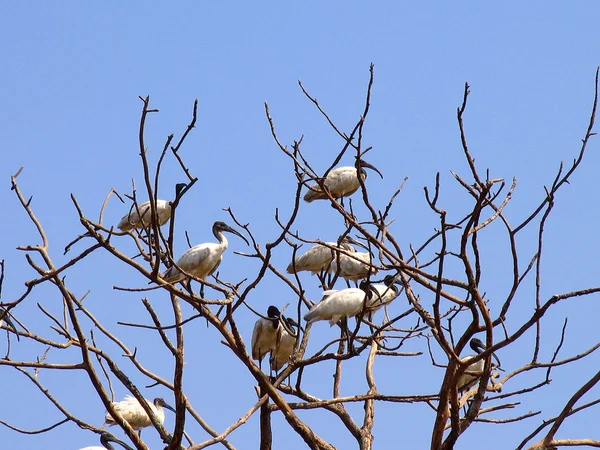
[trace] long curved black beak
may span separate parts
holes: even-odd
[[[359,241],[348,235],[347,237],[346,235],[346,241],[351,244],[361,247],[366,250],[369,251],[369,250],[368,246]]]
[[[176,410],[168,404],[167,403],[163,401],[162,404],[163,407],[173,412],[174,413],[176,413]]]
[[[246,243],[248,246],[249,244],[249,243],[247,239],[238,231],[227,225],[226,224],[222,231],[227,231],[238,236],[243,239]]]
[[[129,445],[117,438],[115,436],[108,432],[104,432],[102,433],[104,438],[107,442],[113,442],[119,445],[128,450],[133,450]]]
[[[481,353],[486,350],[486,348],[482,341],[476,338],[471,341],[471,346],[478,354]],[[501,367],[501,363],[498,357],[497,357],[495,353],[491,353],[491,356],[495,359],[498,364],[498,367]]]
[[[379,174],[382,179],[384,178],[382,174],[376,167],[369,163],[363,160],[360,160],[360,163],[359,163],[361,167],[365,167],[373,170],[377,173]]]

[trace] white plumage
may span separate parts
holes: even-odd
[[[135,228],[143,228],[148,227],[151,223],[151,211],[150,200],[141,204],[136,209],[135,205],[132,206],[130,212],[121,219],[117,226],[122,231],[128,231]],[[156,209],[158,220],[158,226],[161,226],[168,222],[171,216],[171,205],[169,201],[161,200],[156,200]],[[186,185],[185,183],[180,183],[176,185],[176,198]]]
[[[320,302],[315,305],[305,314],[304,319],[308,322],[312,322],[325,320],[329,321],[331,327],[341,319],[357,315],[362,309],[366,294],[362,289],[356,288],[347,288],[349,289],[327,291],[323,292],[323,297]]]
[[[357,175],[357,169],[353,166],[343,166],[330,171],[325,179],[324,184],[334,198],[338,198],[350,196],[359,189],[360,185]],[[304,195],[304,200],[309,203],[315,200],[322,199],[328,199],[328,197],[318,184],[310,185],[308,192]],[[383,178],[383,176],[375,167],[363,160],[359,160],[360,174],[363,181],[367,178],[367,174],[363,167],[367,167],[373,169]]]
[[[472,388],[477,382],[482,375],[485,363],[484,358],[474,363],[470,364],[459,378],[457,384],[457,388],[462,391],[466,391]],[[478,354],[482,353],[486,348],[482,341],[476,337],[470,340],[470,347]],[[461,362],[465,363],[474,358],[474,355],[471,355],[461,358]],[[496,355],[492,352],[492,356],[498,362],[498,366],[500,366],[500,362]]]
[[[150,201],[142,203],[137,209],[134,206],[131,212],[123,217],[117,226],[122,231],[128,231],[135,228],[141,228],[148,227],[151,222],[151,212]],[[171,207],[169,202],[164,200],[156,200],[156,207],[158,219],[158,225],[161,226],[168,222],[171,216]]]
[[[103,432],[100,436],[100,442],[103,446],[94,446],[86,447],[79,450],[114,450],[114,447],[108,442],[113,442],[118,444],[127,450],[133,450],[131,447],[111,434],[107,432]]]
[[[116,412],[135,430],[140,430],[151,425],[151,421],[147,413],[135,397],[130,396],[126,396],[125,399],[119,402],[112,402],[112,405]],[[164,407],[174,412],[176,411],[161,398],[155,398],[152,403],[145,399],[146,402],[154,413],[159,423],[163,425],[165,418]],[[111,426],[117,424],[108,411],[105,416],[105,422]]]
[[[294,350],[298,336],[298,324],[291,318],[287,318],[286,320],[288,327],[296,334],[291,334],[286,328],[280,325],[280,334],[279,341],[275,349],[271,350],[270,361],[270,367],[272,371],[278,372],[288,361]]]
[[[252,347],[252,358],[261,362],[262,362],[263,357],[276,348],[281,333],[280,312],[276,306],[269,306],[267,312],[267,316],[275,320],[271,320],[263,318],[258,319],[254,326],[251,343]]]
[[[369,274],[374,275],[377,273],[378,269],[371,266],[372,260],[371,254],[367,252],[354,252],[351,256],[340,254],[339,261],[339,275],[346,280],[351,280],[355,281],[366,278]],[[331,263],[330,268],[330,272],[334,274],[338,273],[338,262],[335,258]]]
[[[373,293],[367,303],[366,308],[369,312],[370,316],[382,307],[392,302],[399,294],[399,289],[394,283],[394,276],[388,274],[384,279],[382,284],[375,284],[371,285]]]
[[[291,274],[302,271],[310,271],[313,275],[318,274],[322,271],[327,269],[335,258],[337,252],[333,249],[321,244],[317,244],[309,249],[302,255],[295,258],[295,263],[290,263],[287,268],[287,273]],[[348,252],[355,252],[355,249],[349,245],[346,239],[343,239],[339,246],[337,242],[327,242],[326,244],[335,248],[340,248]]]
[[[218,243],[205,243],[194,246],[182,254],[176,263],[182,270],[199,279],[203,279],[212,274],[218,267],[222,260],[222,255],[228,246],[228,242],[223,233],[225,231],[235,234],[240,237],[247,243],[247,241],[240,233],[223,222],[218,221],[213,224],[212,230],[214,235],[219,241]],[[172,266],[161,275],[164,280],[168,282],[173,283],[184,280],[187,276],[178,270],[176,266]]]

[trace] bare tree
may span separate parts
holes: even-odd
[[[149,448],[134,428],[140,428],[117,412],[114,384],[126,389],[140,404],[168,449],[203,449],[217,444],[233,450],[233,433],[255,413],[261,418],[257,438],[261,449],[272,449],[272,416],[279,413],[310,449],[334,449],[328,438],[317,434],[304,411],[320,410],[333,414],[362,450],[373,448],[376,402],[424,405],[432,410],[430,448],[451,450],[474,422],[496,423],[499,433],[505,423],[530,420],[532,433],[524,437],[518,449],[548,449],[564,446],[600,446],[587,435],[557,440],[557,433],[568,418],[585,413],[600,400],[579,402],[600,380],[600,372],[589,373],[589,381],[573,389],[572,396],[556,417],[543,417],[535,404],[528,404],[528,394],[548,387],[554,367],[575,363],[596,351],[600,343],[575,355],[561,355],[568,323],[553,332],[561,337],[549,361],[540,357],[542,322],[554,306],[599,292],[600,285],[543,298],[541,275],[545,226],[553,211],[557,192],[566,184],[583,161],[593,131],[598,95],[598,70],[591,115],[577,156],[569,167],[561,164],[538,204],[523,221],[515,222],[507,210],[518,183],[494,177],[477,165],[467,142],[465,119],[470,92],[468,83],[456,115],[468,174],[452,173],[469,202],[442,205],[440,174],[433,176],[432,186],[424,188],[424,199],[434,218],[435,232],[421,243],[395,234],[396,201],[403,193],[405,178],[387,199],[374,199],[368,190],[366,154],[371,150],[363,130],[370,110],[374,73],[371,65],[364,109],[351,130],[342,130],[300,82],[299,86],[343,143],[326,171],[319,174],[302,151],[302,136],[288,146],[280,138],[267,103],[264,108],[276,147],[290,159],[289,175],[298,181],[288,217],[275,210],[274,218],[281,231],[269,242],[260,242],[246,220],[227,208],[233,228],[249,239],[249,251],[237,254],[257,262],[257,270],[232,280],[221,280],[216,270],[223,250],[201,270],[214,246],[179,259],[174,251],[176,214],[183,198],[199,181],[182,153],[187,136],[195,127],[198,102],[194,103],[192,120],[177,142],[170,134],[154,164],[149,161],[145,136],[147,116],[158,112],[145,96],[139,128],[139,152],[143,169],[141,190],[150,204],[140,204],[136,184],[126,197],[132,202],[120,230],[104,222],[105,207],[120,194],[110,190],[96,220],[71,196],[83,230],[65,249],[65,254],[77,253],[65,263],[57,264],[49,251],[49,240],[20,181],[21,168],[11,177],[12,191],[39,234],[39,243],[20,247],[36,276],[25,283],[25,291],[15,299],[2,299],[0,315],[8,336],[7,354],[0,362],[1,369],[18,371],[53,405],[60,420],[37,430],[22,430],[0,416],[1,425],[18,433],[46,433],[58,426],[73,424],[101,435],[102,410],[94,424],[71,412],[38,375],[45,371],[68,371],[92,387],[101,405],[137,450]],[[184,352],[184,324],[205,322],[220,337],[209,345],[224,345],[255,381],[258,399],[244,415],[224,429],[216,430],[194,407],[201,400],[188,397],[183,376],[185,363],[196,356]],[[113,264],[131,267],[149,283],[138,287],[115,287],[141,299],[152,325],[120,322],[116,311],[110,323],[102,323],[85,304],[85,296],[71,290],[67,273],[99,251],[108,254]],[[428,360],[431,370],[443,370],[443,380],[433,392],[392,395],[379,391],[374,371],[376,360],[386,357]],[[294,229],[304,194],[308,200],[326,201],[343,223],[337,242],[325,242]],[[119,338],[119,327],[137,327],[156,333],[173,362],[168,378],[150,369],[127,342]],[[506,293],[486,294],[481,281],[494,276],[485,268],[490,256],[480,242],[490,239],[502,239],[510,256],[511,283]],[[271,324],[276,339],[259,351],[259,359],[272,354],[259,365],[248,336],[242,336],[239,325],[241,306],[250,308],[267,330]],[[293,301],[268,315],[252,301],[251,294],[269,275],[288,288]],[[172,393],[175,416],[174,430],[167,430],[152,404],[144,401],[139,378]],[[165,159],[174,157],[185,180],[169,203],[156,199]],[[344,365],[364,354],[364,378],[368,388],[343,397],[340,393]],[[29,329],[27,316],[19,313],[22,303],[34,301],[32,293],[40,286],[49,286],[55,295],[36,305],[46,318],[47,329]],[[536,334],[529,362],[521,367],[502,367],[496,353],[529,343],[521,338],[528,332]],[[330,398],[322,399],[305,388],[304,374],[314,370],[325,380],[327,361],[334,363]],[[314,320],[331,320],[339,330],[339,338],[317,344],[318,352],[307,351]],[[334,313],[317,313],[315,304],[306,296],[307,285],[328,291],[319,305],[335,309]],[[325,260],[314,268],[301,267],[300,256],[312,247],[319,249]],[[171,314],[159,314],[147,298],[148,293],[170,299]],[[15,346],[27,345],[40,351],[31,359],[12,359]],[[537,237],[533,254],[521,249],[519,238],[526,232]],[[274,263],[275,250],[292,253],[287,271]],[[514,314],[516,298],[531,305],[529,316]],[[191,422],[212,436],[203,440],[189,432]],[[360,416],[349,412],[349,405],[359,403],[365,410]],[[293,347],[289,359],[282,346],[285,338]],[[0,295],[7,261],[1,260]],[[192,307],[194,314],[186,318],[181,305]],[[521,406],[522,410],[509,417],[500,414]],[[420,351],[402,351],[408,341]],[[215,237],[228,228],[215,224]],[[342,158],[355,162],[340,170]],[[533,384],[525,374],[540,373]],[[303,270],[315,271],[316,277],[304,277]],[[512,383],[525,375],[528,385]],[[312,308],[309,323],[302,318]],[[467,357],[469,344],[476,352]],[[32,425],[40,419],[32,414]]]

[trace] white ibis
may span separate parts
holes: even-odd
[[[280,337],[275,349],[271,350],[270,361],[270,367],[272,371],[277,372],[287,363],[294,350],[298,336],[298,332],[299,326],[293,318],[287,318],[286,321],[287,327],[280,326]],[[295,332],[293,335],[290,331]]]
[[[480,376],[482,375],[485,363],[484,358],[467,366],[464,373],[459,378],[457,384],[458,389],[462,391],[466,391],[472,388],[477,382]],[[482,353],[486,348],[482,341],[476,337],[470,340],[470,347],[478,354]],[[474,358],[475,356],[472,355],[461,358],[461,362],[465,363]],[[501,365],[497,356],[492,352],[492,357],[496,360],[499,366]]]
[[[214,235],[219,241],[218,243],[203,243],[195,246],[184,252],[177,261],[176,265],[188,274],[200,279],[204,279],[214,273],[219,266],[222,260],[222,256],[229,243],[222,232],[229,232],[241,237],[248,245],[248,242],[242,234],[219,220],[213,224],[212,231]],[[164,280],[171,283],[175,283],[185,279],[186,275],[179,271],[177,267],[172,266],[161,275]]]
[[[108,432],[103,432],[100,436],[100,442],[103,446],[91,446],[80,449],[81,450],[114,450],[114,446],[109,443],[113,442],[118,444],[127,450],[134,450],[130,446],[115,437],[115,436]]]
[[[16,334],[17,340],[20,340],[18,332],[16,327],[10,318],[8,311],[2,308],[0,308],[0,328],[2,328],[5,321],[7,326],[11,328],[14,332]]]
[[[125,399],[119,402],[112,402],[112,405],[116,412],[135,430],[140,430],[151,425],[152,423],[148,415],[142,406],[136,398],[131,396],[126,396]],[[170,406],[161,398],[155,398],[151,404],[146,398],[145,400],[161,425],[164,423],[165,415],[163,407],[175,412],[175,409]],[[108,412],[105,416],[105,424],[112,426],[117,423]]]
[[[340,248],[348,252],[353,252],[357,251],[353,247],[349,245],[347,238],[343,238],[339,245],[337,242],[326,242],[330,247],[320,244],[318,244],[312,247],[303,254],[295,258],[294,262],[289,264],[287,268],[287,273],[291,274],[303,271],[310,271],[313,275],[318,274],[322,271],[328,269],[331,263],[336,257],[337,252],[332,248]]]
[[[269,319],[260,317],[255,324],[253,331],[251,344],[252,346],[252,358],[259,361],[260,364],[265,355],[276,348],[281,332],[280,318],[281,314],[278,308],[272,305],[267,308],[267,316]]]
[[[341,319],[357,315],[362,310],[366,295],[365,291],[359,288],[346,288],[348,289],[324,291],[320,302],[316,304],[305,314],[304,319],[309,322],[328,320],[331,327]]]
[[[120,230],[125,232],[135,228],[147,228],[151,223],[151,211],[150,200],[137,206],[133,205],[130,210],[129,214],[125,215],[120,221],[117,226]],[[156,209],[158,220],[158,226],[161,226],[168,222],[171,216],[171,205],[169,201],[161,200],[156,200]],[[186,185],[185,183],[180,183],[176,185],[176,198]]]
[[[351,256],[340,254],[339,257],[339,275],[347,281],[351,280],[356,281],[363,279],[371,275],[375,275],[378,271],[378,269],[372,266],[372,257],[370,253],[366,252],[354,252]],[[338,273],[338,262],[335,258],[331,263],[330,268],[330,272],[334,274]]]
[[[395,283],[394,276],[392,275],[387,275],[384,279],[382,284],[372,284],[371,287],[373,293],[366,305],[366,309],[368,310],[370,316],[382,307],[392,302],[399,294],[399,290]]]
[[[337,198],[347,197],[353,194],[359,189],[360,185],[357,175],[357,169],[353,166],[343,166],[330,171],[327,175],[323,184],[329,191],[332,197]],[[305,195],[304,200],[309,203],[315,200],[322,199],[328,199],[327,195],[317,183],[308,187],[309,189]],[[359,159],[358,164],[360,171],[360,175],[363,182],[368,177],[365,168],[369,168],[377,172],[383,179],[383,176],[379,170],[372,165],[363,160]]]

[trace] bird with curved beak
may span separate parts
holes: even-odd
[[[239,232],[220,220],[213,224],[212,231],[214,236],[218,239],[219,243],[203,243],[195,246],[189,249],[180,256],[176,263],[164,272],[161,276],[166,282],[175,283],[183,280],[187,278],[187,274],[199,279],[204,279],[213,274],[222,262],[224,252],[228,246],[228,242],[223,233],[228,232],[236,235],[243,239],[248,246],[249,244],[245,237]],[[201,296],[203,296],[203,287],[201,291]]]
[[[348,282],[348,281],[352,280],[356,282],[369,276],[370,275],[376,275],[378,271],[378,268],[372,266],[373,260],[371,253],[369,251],[365,252],[359,252],[355,251],[350,254],[352,255],[339,254],[339,259],[337,256],[332,261],[329,267],[329,272],[333,274],[338,274]],[[353,244],[364,248],[368,250],[368,247],[362,243],[349,236],[348,235],[347,241]]]
[[[370,320],[375,312],[381,308],[391,303],[399,295],[400,291],[396,283],[395,276],[391,275],[386,275],[383,280],[383,284],[372,284],[371,287],[373,294],[368,301],[365,307]]]
[[[480,360],[468,365],[463,374],[458,378],[457,387],[460,391],[466,391],[472,388],[477,382],[483,373],[485,362],[484,358]],[[487,349],[481,340],[477,338],[473,338],[470,342],[470,346],[476,353],[478,355]],[[475,357],[474,355],[470,355],[460,359],[461,363],[466,363]],[[497,367],[501,366],[500,359],[493,353],[490,355],[495,359],[498,364]]]
[[[16,336],[18,341],[20,340],[18,332],[16,327],[10,318],[9,312],[2,308],[0,308],[0,328],[2,328],[5,321],[7,325],[7,326],[11,328],[14,332]]]
[[[350,196],[358,190],[360,186],[360,182],[357,175],[357,167],[353,166],[343,166],[330,171],[327,175],[323,183],[333,198],[341,198]],[[323,199],[325,200],[329,198],[322,188],[319,184],[314,184],[308,187],[308,192],[304,195],[304,200],[309,203],[315,200]],[[378,173],[383,179],[381,172],[374,166],[360,158],[357,163],[361,179],[364,183],[367,177],[367,173],[365,168],[371,169]]]
[[[279,310],[276,306],[270,305],[267,310],[267,318],[262,317],[257,320],[254,327],[251,342],[252,354],[252,358],[259,361],[259,367],[261,367],[262,359],[270,352],[275,349],[280,338],[281,328],[280,319],[281,321],[281,314]]]
[[[125,232],[133,229],[146,228],[151,225],[151,209],[150,200],[137,206],[135,204],[130,208],[130,212],[121,219],[117,226],[121,231]],[[169,201],[161,200],[156,200],[156,212],[158,219],[158,226],[162,226],[168,222],[171,216],[171,204]],[[176,186],[176,199],[180,194],[185,187],[186,183],[178,183]]]
[[[142,429],[151,425],[152,423],[148,415],[138,400],[134,397],[126,395],[125,399],[119,402],[112,402],[112,405],[116,412],[135,430],[139,430],[140,436]],[[163,407],[168,409],[175,413],[175,409],[169,405],[161,398],[155,398],[151,404],[146,398],[145,400],[161,425],[164,423],[165,415]],[[112,426],[117,424],[114,418],[107,412],[105,416],[105,424]]]
[[[102,432],[100,436],[100,442],[103,446],[91,446],[80,449],[81,450],[114,450],[114,446],[110,444],[111,441],[118,444],[127,450],[134,450],[130,446],[115,437],[115,436],[108,432]]]

